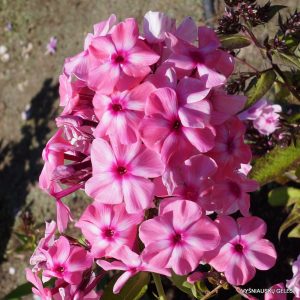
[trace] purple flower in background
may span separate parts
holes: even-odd
[[[47,45],[46,50],[47,48],[46,54],[55,54],[57,49],[57,38],[53,37],[51,37]]]
[[[6,31],[12,31],[13,30],[13,26],[11,22],[7,22],[5,27]]]
[[[271,104],[265,99],[261,99],[248,109],[240,114],[239,115],[240,120],[244,121],[245,120],[252,120],[254,128],[258,130],[260,134],[264,135],[268,135],[274,132],[278,128],[280,127],[280,116],[279,114],[282,110],[281,105]]]

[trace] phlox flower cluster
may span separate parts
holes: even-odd
[[[257,269],[266,270],[275,265],[276,253],[272,244],[264,238],[266,226],[263,220],[249,215],[250,193],[258,188],[257,183],[247,177],[251,155],[250,149],[244,142],[245,127],[236,115],[244,108],[246,97],[226,94],[223,87],[234,68],[234,61],[231,55],[220,49],[220,42],[212,28],[198,27],[190,17],[178,25],[175,20],[162,13],[149,11],[144,18],[142,34],[135,19],[130,18],[118,23],[114,15],[94,26],[94,32],[87,35],[82,53],[66,59],[60,81],[60,104],[64,109],[56,121],[58,129],[43,151],[44,166],[39,180],[40,186],[56,200],[57,210],[57,222],[47,223],[45,236],[39,243],[31,259],[33,270],[27,269],[27,277],[35,286],[33,291],[43,299],[100,299],[101,295],[95,288],[108,270],[120,270],[121,274],[114,286],[113,291],[118,294],[128,279],[142,270],[171,277],[172,272],[192,278],[199,278],[193,275],[200,263],[208,263],[232,285],[243,285],[253,278]],[[70,221],[74,221],[69,208],[62,199],[80,188],[93,200],[74,225],[81,230],[84,240],[79,240],[62,235]],[[44,287],[43,283],[55,277],[54,287]],[[236,220],[232,217],[233,212],[241,216]],[[101,271],[94,272],[97,264]]]
[[[282,110],[281,106],[277,104],[271,104],[265,99],[261,99],[249,108],[239,115],[240,120],[248,120],[252,122],[253,126],[260,134],[265,135],[271,135],[274,131],[280,127],[280,114],[279,114]]]

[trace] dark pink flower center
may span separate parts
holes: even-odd
[[[204,58],[202,53],[201,52],[197,50],[192,50],[194,51],[190,51],[190,56],[194,62],[198,63],[200,64],[204,62]]]
[[[112,107],[112,109],[116,112],[122,111],[123,108],[122,107],[120,104],[113,104]]]
[[[104,233],[105,237],[110,238],[114,236],[115,232],[113,229],[109,228],[107,228]]]
[[[239,244],[236,244],[234,247],[236,252],[241,253],[243,253],[244,248],[243,245]]]
[[[120,165],[117,169],[118,174],[120,175],[124,175],[127,171],[127,169],[125,167],[121,166]]]
[[[123,54],[125,53],[120,52],[118,53],[114,53],[116,54],[112,55],[112,59],[111,57],[113,63],[117,64],[121,64],[125,63],[126,59],[125,55]]]
[[[174,130],[179,130],[180,129],[182,125],[180,120],[175,120],[172,127]]]
[[[57,266],[55,269],[56,272],[59,273],[63,273],[64,271],[64,267],[62,266]]]
[[[230,181],[228,182],[230,193],[232,194],[237,198],[239,198],[241,195],[241,190],[240,186],[236,183],[232,181]]]
[[[181,242],[182,240],[182,235],[178,233],[176,233],[173,237],[173,242],[176,244]]]

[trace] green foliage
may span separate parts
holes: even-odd
[[[292,226],[297,225],[289,234],[288,236],[291,237],[300,238],[299,232],[300,216],[300,207],[299,202],[295,204],[289,215],[280,227],[279,229],[278,236],[279,240],[283,232],[287,229]]]
[[[287,171],[298,166],[300,162],[300,146],[298,140],[296,145],[291,145],[285,148],[276,147],[271,151],[263,157],[256,160],[250,174],[251,178],[256,180],[262,185],[270,182],[275,180],[282,175]]]
[[[192,297],[197,299],[201,299],[209,291],[204,282],[203,281],[199,281],[194,284],[187,282],[187,276],[181,276],[173,273],[171,278],[170,278],[173,284],[179,289],[183,292]]]
[[[13,300],[21,299],[21,297],[28,295],[32,293],[32,289],[33,285],[31,283],[27,282],[19,286],[3,298],[6,300],[10,300],[15,299]]]
[[[288,206],[292,205],[296,203],[300,204],[300,189],[295,188],[291,187],[280,187],[274,189],[270,191],[268,197],[268,201],[270,205],[275,207],[278,206],[283,206],[287,205]]]
[[[128,281],[122,289],[119,294],[114,294],[112,290],[115,283],[119,276],[115,276],[108,284],[105,288],[103,296],[100,298],[103,300],[136,300],[141,299],[142,296],[146,293],[150,279],[150,274],[145,272],[141,272],[136,275],[128,280]]]
[[[247,37],[243,35],[239,34],[234,34],[230,35],[223,35],[219,36],[221,43],[223,48],[230,50],[238,49],[246,47],[250,45],[251,44],[251,40]]]
[[[273,55],[275,58],[280,60],[285,64],[290,67],[300,69],[300,59],[296,56],[287,52],[274,51],[273,54]]]
[[[259,78],[257,77],[253,78],[250,83],[247,91],[246,94],[248,98],[246,105],[247,108],[254,104],[257,100],[261,99],[269,90],[272,86],[276,78],[276,73],[272,70],[268,70],[261,73],[261,74]]]

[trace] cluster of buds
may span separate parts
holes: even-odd
[[[234,68],[234,58],[221,48],[221,44],[215,32],[208,27],[197,27],[192,18],[186,18],[178,27],[175,20],[160,12],[148,12],[144,19],[144,36],[140,34],[136,19],[130,18],[118,23],[115,16],[94,26],[94,32],[87,35],[83,51],[75,56],[66,59],[60,82],[60,105],[65,108],[56,121],[58,129],[43,151],[44,166],[40,178],[40,186],[57,201],[57,220],[47,224],[45,236],[39,243],[31,259],[32,270],[27,269],[27,278],[35,285],[34,292],[43,299],[101,299],[101,293],[95,288],[108,271],[115,270],[123,272],[114,285],[113,292],[118,294],[128,279],[140,272],[150,272],[168,276],[172,273],[192,277],[201,262],[205,262],[223,275],[228,284],[244,285],[254,277],[257,269],[264,270],[271,268],[276,262],[276,252],[272,243],[265,239],[266,225],[262,219],[250,215],[250,193],[258,188],[257,182],[247,178],[251,159],[251,149],[244,143],[245,126],[237,116],[245,104],[247,97],[227,94],[224,87]],[[91,202],[74,225],[81,230],[84,241],[70,238],[63,234],[72,218],[70,208],[61,200],[66,196],[80,189],[91,198]],[[40,277],[45,281],[55,280],[53,287],[44,287]],[[236,219],[231,215],[237,212],[243,216]]]
[[[218,32],[222,34],[231,34],[238,33],[243,27],[243,23],[249,24],[253,27],[268,22],[271,18],[273,16],[271,3],[269,2],[262,6],[258,5],[255,0],[228,0],[224,2],[226,3],[225,13],[219,20]]]
[[[286,51],[290,48],[288,47],[293,47],[299,43],[297,42],[300,38],[300,13],[296,11],[287,18],[285,22],[284,23],[281,16],[279,16],[279,25],[280,29],[275,36],[273,44],[273,47],[281,51]],[[297,41],[295,43],[291,40],[294,39]]]

